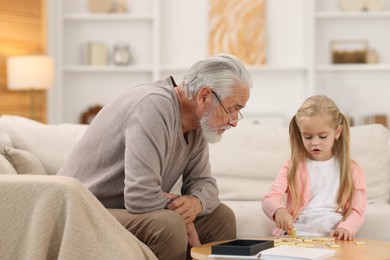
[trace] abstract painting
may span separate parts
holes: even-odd
[[[244,64],[251,65],[258,65],[265,64],[266,60],[265,23],[265,0],[209,0],[209,55],[220,53],[229,53],[234,55],[241,59]]]

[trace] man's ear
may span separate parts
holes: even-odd
[[[204,106],[206,102],[207,98],[211,93],[211,92],[210,88],[206,87],[202,87],[198,92],[197,97],[197,102],[203,105]]]

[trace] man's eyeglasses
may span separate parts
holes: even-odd
[[[231,113],[230,114],[222,103],[221,100],[217,94],[212,90],[211,91],[217,99],[220,105],[223,109],[226,114],[230,120],[229,123],[229,125],[231,125],[237,122],[242,119],[243,119],[243,116],[240,111],[237,111],[238,112],[237,119],[233,119],[234,115],[236,111],[235,111]]]

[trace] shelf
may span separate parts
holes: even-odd
[[[251,72],[255,73],[270,72],[305,72],[308,68],[304,66],[286,65],[264,65],[262,66],[247,66],[248,71]],[[166,65],[161,67],[161,70],[167,72],[184,72],[188,70],[190,66],[179,66],[181,65],[175,66]]]
[[[154,70],[150,67],[146,66],[96,66],[80,65],[77,65],[73,66],[65,66],[64,68],[64,72],[80,73],[89,72],[115,72],[122,73],[126,72],[126,73],[130,72],[139,73],[139,72],[144,73],[150,73]]]
[[[302,65],[265,65],[263,66],[248,66],[249,73],[250,72],[258,73],[265,72],[306,72],[308,68]]]
[[[383,11],[361,12],[341,12],[338,11],[334,12],[319,12],[315,14],[316,18],[321,19],[355,19],[357,18],[362,19],[383,18],[390,18],[390,11]]]
[[[155,18],[150,14],[119,14],[115,13],[101,14],[79,13],[70,13],[68,14],[64,14],[63,18],[66,20],[75,21],[93,21],[97,20],[106,21],[115,21],[119,20],[122,21],[126,20],[133,21],[151,21]]]
[[[390,72],[390,64],[340,64],[336,65],[317,65],[315,69],[318,72]]]
[[[183,72],[187,71],[190,67],[191,65],[186,66],[184,65],[163,65],[161,68],[162,71],[167,72]]]

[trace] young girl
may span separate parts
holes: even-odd
[[[350,159],[350,131],[348,122],[333,101],[325,96],[319,95],[308,98],[302,105],[295,116],[291,120],[289,128],[291,152],[291,158],[282,167],[270,190],[265,196],[262,203],[263,210],[268,217],[274,221],[276,225],[272,234],[277,237],[291,232],[292,228],[296,228],[298,236],[334,236],[338,239],[353,240],[356,233],[364,221],[364,214],[367,202],[365,175],[364,170],[354,161]]]

